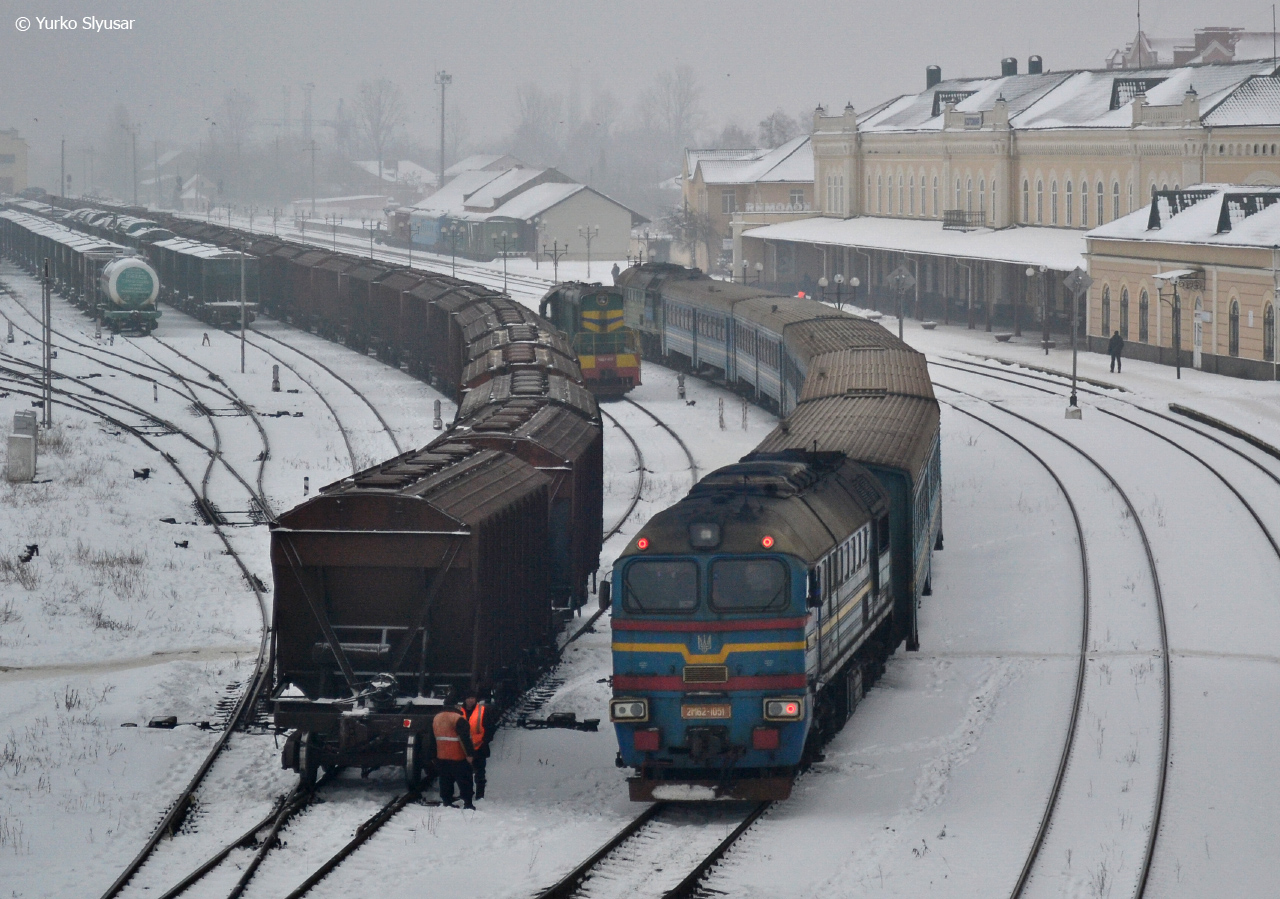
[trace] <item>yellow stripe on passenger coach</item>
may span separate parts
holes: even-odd
[[[738,652],[749,652],[805,650],[805,641],[727,644],[716,654],[692,654],[685,645],[680,643],[613,643],[613,650],[619,652],[654,652],[681,653],[688,664],[723,664],[730,653]]]

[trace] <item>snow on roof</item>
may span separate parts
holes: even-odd
[[[1223,111],[1217,124],[1252,124],[1252,115],[1270,116],[1270,109],[1258,114],[1249,104],[1271,104],[1268,86],[1257,86],[1239,103],[1224,103],[1252,79],[1271,75],[1273,67],[1269,59],[1204,65],[1116,70],[1077,70],[945,81],[920,93],[902,96],[858,117],[858,130],[864,133],[942,130],[946,105],[952,101],[959,112],[986,112],[1002,97],[1008,105],[1010,124],[1015,130],[1078,127],[1131,127],[1133,122],[1129,92],[1122,91],[1124,102],[1111,109],[1117,79],[1147,82],[1146,97],[1150,106],[1178,106],[1188,90],[1194,88],[1199,98],[1202,117],[1222,104]]]
[[[1203,117],[1203,124],[1208,127],[1232,125],[1280,125],[1280,78],[1269,75],[1251,77]]]
[[[493,217],[507,217],[517,219],[527,219],[540,214],[562,202],[580,191],[587,189],[585,185],[568,183],[543,183],[532,187],[512,198],[492,212]]]
[[[696,164],[701,170],[704,184],[738,184],[764,182],[814,182],[813,156],[810,147],[810,138],[807,134],[795,138],[771,150],[757,152],[761,155],[741,158],[700,158]],[[689,151],[701,153],[706,151]]]
[[[515,191],[519,191],[521,186],[547,173],[550,169],[540,168],[513,168],[502,172],[497,177],[490,180],[481,187],[465,197],[465,207],[472,211],[491,211],[504,199],[508,197]]]
[[[1159,227],[1151,228],[1151,204],[1088,232],[1085,238],[1246,247],[1273,247],[1280,244],[1280,187],[1250,185],[1204,184],[1176,191],[1159,192],[1156,199]],[[1178,208],[1174,207],[1170,197],[1178,197]],[[1225,219],[1229,228],[1219,231]]]
[[[488,183],[502,176],[503,172],[474,170],[460,173],[446,184],[437,192],[415,204],[415,209],[434,213],[438,215],[462,211],[467,197],[484,187]]]
[[[711,160],[754,160],[760,158],[769,151],[765,148],[712,148],[692,149],[686,148],[685,153],[685,170],[691,177],[701,162]]]
[[[1053,270],[1068,271],[1084,266],[1085,241],[1082,233],[1075,230],[1056,228],[1017,227],[999,230],[983,229],[968,231],[944,230],[939,221],[862,216],[845,220],[817,217],[761,227],[744,232],[743,237],[759,239],[886,250],[914,254],[966,258],[1023,265],[1044,265]]]
[[[510,168],[523,167],[525,164],[515,157],[508,154],[474,154],[461,160],[446,168],[445,177],[453,177],[464,173],[489,169],[505,170]]]
[[[382,164],[382,178],[387,181],[396,182],[409,182],[421,184],[434,184],[438,177],[436,173],[410,160],[387,161]],[[354,161],[357,167],[372,175],[377,176],[379,172],[379,165],[377,160]]]

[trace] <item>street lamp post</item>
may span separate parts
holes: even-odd
[[[841,290],[845,279],[842,273],[837,273],[834,277],[834,281],[836,285],[836,300],[838,309],[842,309],[842,301]]]
[[[1049,353],[1050,345],[1050,332],[1047,266],[1041,265],[1039,269],[1042,306],[1042,317],[1043,335],[1042,342],[1046,357]]]
[[[905,293],[916,284],[916,279],[903,263],[891,273],[888,279],[889,286],[898,294],[898,336],[901,341],[904,336],[904,320],[905,312],[904,307]]]
[[[457,239],[460,233],[461,229],[460,225],[456,222],[445,225],[442,230],[450,239],[451,255],[451,276],[456,278],[456,257]]]
[[[558,241],[553,240],[553,249],[549,252],[543,245],[543,253],[551,257],[553,262],[553,283],[558,284],[558,262],[561,257],[567,254],[568,250],[568,243],[563,248],[559,247]]]
[[[826,299],[826,290],[829,284],[828,279],[824,276],[819,278],[818,282],[817,282],[821,292],[821,302],[825,303]]]
[[[508,245],[509,237],[514,237],[514,234],[509,235],[505,230],[500,233],[502,239],[503,253],[503,273],[504,277],[503,288],[503,294],[507,293],[508,270],[507,266],[508,250]]]
[[[578,231],[580,237],[584,237],[586,241],[587,278],[590,279],[591,275],[591,244],[593,236],[598,236],[599,230],[598,226],[585,225],[587,226],[579,226]]]
[[[1081,418],[1077,397],[1077,345],[1079,301],[1081,296],[1086,294],[1092,282],[1092,278],[1081,268],[1077,267],[1068,275],[1064,281],[1065,286],[1071,291],[1073,298],[1071,333],[1072,359],[1072,385],[1069,406],[1067,413],[1068,418]]]
[[[241,337],[240,356],[241,374],[245,373],[246,336],[247,322],[246,293],[246,274],[245,270],[246,260],[246,245],[242,245],[240,249],[240,275]]]
[[[763,262],[758,261],[754,266],[756,273],[756,281],[758,287],[761,283],[764,266]]]
[[[538,251],[539,242],[538,241],[538,229],[542,222],[540,216],[535,216],[525,221],[533,230],[532,246],[533,248],[533,255],[535,262],[535,270],[540,270],[540,255]]]
[[[856,306],[857,302],[856,291],[861,284],[860,279],[856,276],[851,276],[848,281],[850,287],[851,297],[851,304]]]

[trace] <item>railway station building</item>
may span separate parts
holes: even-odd
[[[1154,193],[1208,184],[1254,187],[1280,185],[1280,77],[1269,54],[1266,59],[1092,70],[1046,71],[1040,57],[1031,57],[1024,73],[1015,59],[1001,60],[999,76],[944,80],[938,67],[927,68],[923,90],[886,101],[866,111],[815,109],[812,138],[814,213],[764,225],[741,213],[732,218],[733,273],[775,288],[814,291],[824,278],[828,297],[858,279],[859,301],[884,309],[897,309],[889,275],[904,263],[916,279],[904,304],[908,314],[1006,330],[1069,334],[1072,296],[1062,283],[1071,269],[1091,262],[1087,233],[1147,209]],[[1103,322],[1082,312],[1080,330],[1094,336]],[[1241,364],[1224,361],[1218,370],[1238,372]]]
[[[0,194],[17,194],[29,187],[28,178],[28,145],[15,128],[8,130],[0,130]]]

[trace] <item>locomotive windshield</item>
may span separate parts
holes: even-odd
[[[757,558],[725,559],[715,561],[711,568],[711,605],[717,612],[756,612],[784,610],[789,604],[789,571],[779,559]]]
[[[679,560],[634,561],[626,568],[624,606],[630,611],[644,613],[692,612],[697,608],[699,595],[698,570],[696,562]]]

